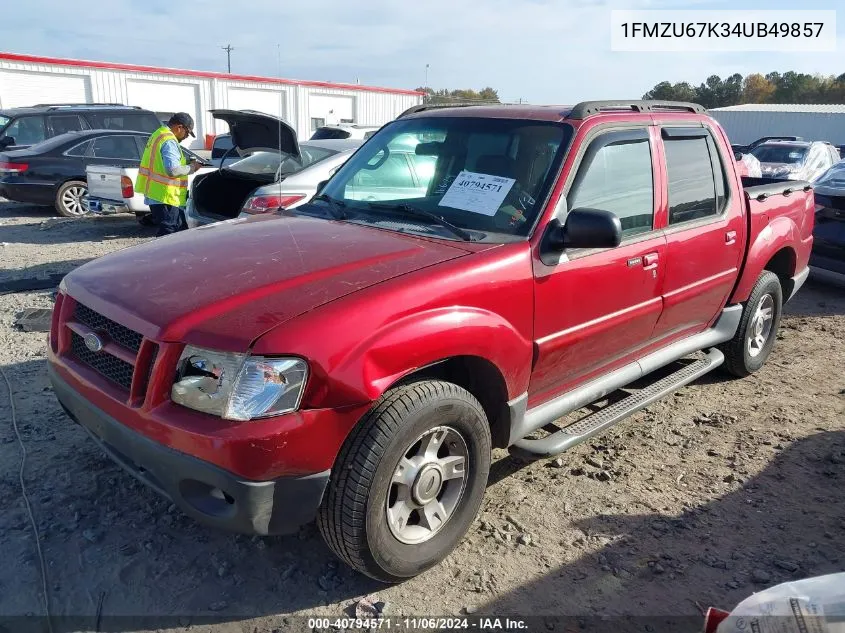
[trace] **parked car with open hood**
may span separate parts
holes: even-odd
[[[759,145],[750,152],[760,163],[763,177],[777,178],[812,181],[823,173],[839,160],[838,152],[830,143],[819,141],[779,141],[766,141]]]
[[[330,140],[298,142],[295,131],[283,120],[271,115],[250,111],[213,110],[214,117],[225,121],[229,124],[231,145],[227,151],[216,159],[222,163],[222,167],[197,176],[190,187],[185,215],[188,226],[192,228],[242,215],[268,213],[280,208],[292,208],[306,202],[316,193],[319,183],[327,179],[361,144],[360,140]]]

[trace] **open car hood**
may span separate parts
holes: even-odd
[[[295,157],[300,158],[300,150],[296,134],[293,128],[280,118],[272,115],[250,110],[237,110],[215,109],[210,111],[214,118],[225,121],[228,125],[234,146],[242,154],[259,151],[280,151]]]

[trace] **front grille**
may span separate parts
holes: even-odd
[[[143,339],[142,335],[103,316],[83,305],[78,303],[75,308],[74,315],[75,320],[87,326],[93,330],[106,333],[110,339],[119,345],[137,354],[140,348]]]
[[[71,351],[78,360],[91,367],[110,380],[128,390],[131,388],[134,366],[108,353],[91,351],[86,347],[83,337],[71,331]]]

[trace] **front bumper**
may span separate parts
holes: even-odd
[[[130,429],[92,404],[75,391],[48,365],[50,379],[58,399],[70,417],[86,429],[99,446],[117,463],[135,477],[169,499],[191,517],[210,526],[241,533],[265,535],[292,533],[315,518],[330,476],[330,471],[297,477],[283,477],[268,481],[247,480],[207,462],[161,445]]]

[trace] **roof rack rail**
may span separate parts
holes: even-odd
[[[117,107],[139,109],[139,106],[131,106],[120,103],[45,103],[41,104],[37,104],[30,107],[43,108],[49,108],[54,109],[66,107]]]
[[[571,119],[584,119],[602,112],[623,111],[645,112],[666,111],[680,111],[698,113],[705,113],[706,109],[698,104],[687,102],[651,100],[636,100],[632,101],[618,100],[609,100],[605,101],[584,101],[574,106],[566,118]]]
[[[459,107],[465,107],[491,105],[502,105],[494,103],[462,102],[464,103],[434,104],[420,104],[409,108],[396,117],[397,119],[415,113],[429,110]]]

